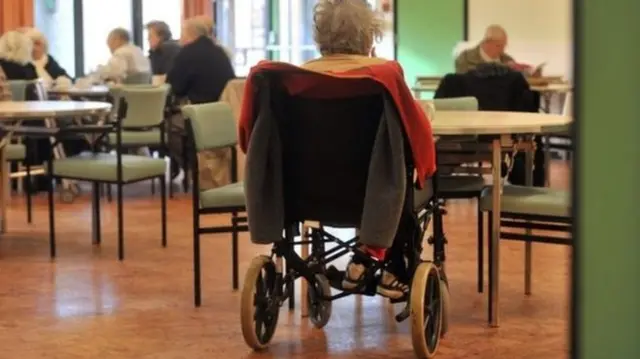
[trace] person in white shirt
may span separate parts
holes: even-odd
[[[142,73],[151,73],[151,68],[150,61],[141,48],[131,43],[131,38],[129,32],[122,28],[116,28],[109,33],[107,40],[107,44],[113,56],[109,60],[106,65],[99,66],[97,71],[101,78],[118,82],[123,80],[130,75]]]

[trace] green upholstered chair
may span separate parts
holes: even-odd
[[[136,72],[138,73],[133,73],[128,75],[128,76],[123,79],[122,83],[126,85],[130,85],[151,84],[152,82],[152,74],[148,72]]]
[[[439,183],[438,192],[441,199],[468,199],[475,198],[479,200],[482,192],[486,185],[484,178],[477,168],[460,166],[464,164],[476,163],[481,166],[483,160],[490,159],[490,153],[485,151],[484,153],[479,151],[478,140],[477,136],[458,136],[454,137],[444,137],[439,139],[436,145],[439,177]],[[459,98],[446,98],[433,100],[436,119],[438,112],[449,111],[478,111],[478,100],[474,97],[461,97]],[[484,284],[483,277],[484,265],[484,242],[483,238],[484,228],[481,211],[478,206],[477,217],[477,231],[478,235],[477,248],[477,287],[479,292],[483,292]]]
[[[30,183],[31,185],[31,170],[29,162],[27,160],[27,148],[25,144],[19,143],[11,143],[7,145],[6,152],[6,160],[17,165],[23,164],[25,168],[24,177],[25,190],[27,213],[27,222],[32,224],[32,201]],[[8,82],[13,101],[25,101],[26,97],[27,86],[30,84],[30,81],[18,80],[10,80]],[[15,176],[12,173],[12,178],[20,177],[23,175]]]
[[[139,116],[135,119],[124,121],[115,121],[114,131],[109,139],[111,145],[115,153],[87,152],[72,157],[50,160],[48,172],[52,179],[66,179],[93,182],[94,201],[99,202],[99,184],[115,185],[117,189],[117,200],[118,256],[120,260],[124,259],[123,206],[123,185],[147,180],[156,179],[160,180],[162,245],[166,246],[167,242],[166,233],[166,163],[164,158],[153,158],[146,156],[123,154],[125,147],[123,143],[124,135],[127,131],[123,127],[125,123],[157,128],[157,137],[164,149],[164,132],[162,110],[158,113],[157,107],[146,109],[151,114],[145,117]],[[147,102],[143,99],[152,98],[159,103],[166,96],[167,88],[125,88],[121,95],[133,104],[138,103],[153,103],[153,101]],[[49,203],[50,211],[50,227],[51,242],[55,244],[55,237],[52,193],[50,189]],[[97,205],[96,218],[98,225],[98,236],[97,240],[99,244],[99,205]],[[133,105],[134,113],[142,114],[136,109],[138,105]],[[54,249],[51,255],[55,255]]]
[[[570,237],[572,229],[571,200],[569,191],[562,190],[545,187],[533,187],[509,185],[505,185],[502,192],[500,220],[501,226],[500,239],[523,241],[527,244],[525,258],[525,294],[531,294],[531,243],[541,243],[571,245],[572,241]],[[493,209],[492,198],[494,187],[490,186],[483,191],[480,201],[480,208],[483,213],[488,213],[488,224],[489,242],[493,237],[492,219],[494,214]],[[489,248],[489,259],[494,255]]]
[[[187,136],[190,143],[191,158],[189,162],[192,172],[193,215],[194,277],[194,301],[196,306],[200,306],[201,300],[200,236],[203,234],[232,232],[232,274],[233,290],[238,289],[238,233],[248,230],[246,217],[239,216],[240,212],[245,212],[245,200],[243,184],[237,182],[237,127],[231,108],[226,102],[192,105],[186,105],[181,109],[187,121]],[[231,183],[221,187],[200,191],[197,151],[230,149],[232,155],[230,167],[231,175]],[[199,216],[210,214],[220,214],[227,213],[231,214],[231,222],[229,226],[202,227]]]

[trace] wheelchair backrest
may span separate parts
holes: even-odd
[[[288,223],[307,219],[340,226],[354,226],[360,224],[370,163],[373,146],[383,112],[383,92],[379,93],[340,98],[308,98],[288,94],[287,90],[277,82],[277,76],[270,76],[271,108],[279,130],[283,162],[283,183],[285,202],[285,217]]]

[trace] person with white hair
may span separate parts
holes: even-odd
[[[455,65],[456,73],[465,73],[474,69],[479,65],[486,63],[496,63],[505,65],[513,68],[517,64],[512,57],[505,52],[508,42],[508,36],[506,30],[502,27],[498,25],[490,25],[486,30],[483,40],[476,46],[461,52],[457,57],[455,61]]]
[[[218,101],[224,89],[229,81],[235,78],[234,70],[230,60],[222,47],[215,43],[211,37],[211,26],[199,18],[186,19],[183,25],[181,35],[182,49],[175,59],[172,67],[167,75],[166,82],[171,85],[172,92],[176,97],[186,99],[191,103],[196,104],[214,102]],[[183,161],[182,151],[183,147],[182,142],[178,136],[170,136],[169,146],[172,162],[172,176],[177,176]],[[216,177],[213,165],[206,164],[201,167],[200,182],[202,188],[211,188],[221,185]],[[180,131],[184,132],[184,119],[180,116],[175,116],[172,120],[172,125]],[[207,163],[213,162],[207,159]]]
[[[57,81],[62,78],[66,82],[70,81],[71,77],[67,72],[49,53],[48,41],[42,32],[34,28],[26,28],[21,30],[32,40],[32,62],[36,70],[38,77],[48,82]]]
[[[97,73],[103,80],[109,80],[118,82],[123,80],[130,75],[141,73],[151,73],[151,67],[150,60],[146,57],[141,48],[131,43],[131,37],[129,31],[123,28],[116,28],[111,31],[107,38],[107,44],[112,54],[106,65],[98,66]]]
[[[1,67],[0,68],[0,101],[11,101],[13,96],[12,95],[11,89],[8,82],[5,74]]]
[[[34,80],[38,78],[35,68],[32,63],[32,50],[33,46],[30,38],[20,31],[10,31],[3,34],[0,38],[0,66],[8,80]]]

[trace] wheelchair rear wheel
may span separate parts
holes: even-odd
[[[332,303],[330,300],[326,300],[321,297],[331,296],[331,287],[327,278],[321,274],[316,274],[314,283],[309,283],[309,288],[307,292],[307,297],[309,312],[309,316],[310,320],[316,328],[321,329],[327,324],[330,319],[332,311]]]
[[[251,264],[246,274],[241,297],[241,324],[243,336],[247,345],[256,350],[261,350],[266,348],[273,336],[277,325],[280,307],[276,280],[276,270],[275,265],[269,256],[258,256],[252,260]]]
[[[423,262],[418,265],[413,277],[410,296],[411,316],[411,332],[413,348],[417,357],[421,359],[426,359],[434,357],[438,348],[441,335],[443,316],[442,295],[442,291],[447,289],[441,286],[443,282],[440,277],[439,269],[432,262]]]
[[[442,322],[441,337],[443,337],[447,334],[449,327],[449,322],[451,306],[451,300],[450,296],[449,287],[445,280],[441,280],[442,300]]]

